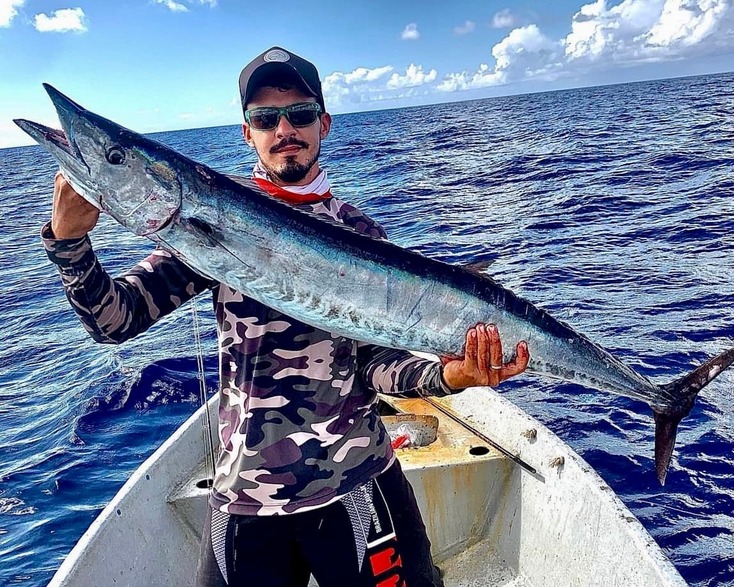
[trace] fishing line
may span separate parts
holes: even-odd
[[[214,472],[214,465],[215,459],[213,441],[212,424],[207,399],[203,353],[201,344],[200,327],[196,300],[192,298],[191,302],[196,355],[197,361],[197,375],[199,382],[199,388],[200,402],[204,409],[204,417],[202,425],[202,430],[204,438],[205,454],[205,470],[207,482],[207,487],[213,486]]]

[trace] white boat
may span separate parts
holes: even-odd
[[[397,454],[418,498],[431,541],[434,560],[444,572],[445,587],[603,586],[646,587],[687,585],[650,535],[604,481],[583,460],[549,430],[489,388],[473,388],[456,395],[432,400],[382,398],[394,412],[432,415],[438,418],[438,439],[426,447],[400,449]],[[133,475],[85,533],[54,576],[49,586],[185,586],[193,584],[207,499],[202,407],[163,444]],[[515,455],[520,464],[493,448],[492,441]],[[216,422],[215,399],[208,406]]]

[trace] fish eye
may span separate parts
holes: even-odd
[[[107,150],[105,155],[108,162],[113,165],[120,165],[124,163],[126,158],[124,150],[117,146],[113,146]]]

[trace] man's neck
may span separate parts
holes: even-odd
[[[253,177],[270,182],[282,189],[296,193],[311,193],[322,194],[329,191],[330,187],[328,179],[325,172],[316,163],[303,180],[297,182],[289,183],[284,182],[270,173],[259,160],[253,170]]]
[[[308,185],[316,179],[320,173],[320,170],[317,165],[314,165],[303,179],[297,182],[287,183],[269,173],[268,174],[268,180],[278,186],[283,188],[283,189],[303,187]]]
[[[317,174],[309,183],[287,184],[274,182],[262,165],[258,162],[253,171],[253,176],[256,182],[260,184],[260,187],[272,195],[288,201],[293,200],[306,202],[317,201],[330,198],[330,183],[325,171],[319,169]],[[287,193],[293,194],[293,199],[286,195]]]
[[[312,183],[322,173],[317,161],[309,170],[304,178],[296,182],[285,182],[270,171],[266,167],[259,159],[253,170],[253,176],[266,180],[286,190],[292,188],[297,190]]]

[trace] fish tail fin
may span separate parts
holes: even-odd
[[[656,473],[660,485],[665,485],[667,474],[675,444],[678,425],[684,416],[672,416],[663,413],[653,408],[654,419],[655,423],[655,448],[654,452]]]
[[[699,391],[709,383],[734,362],[734,347],[710,359],[686,375],[670,383],[659,386],[665,396],[671,399],[672,404],[664,407],[653,407],[655,423],[655,465],[658,479],[661,485],[665,484],[667,473],[675,444],[678,425],[683,418],[689,414],[694,404]]]

